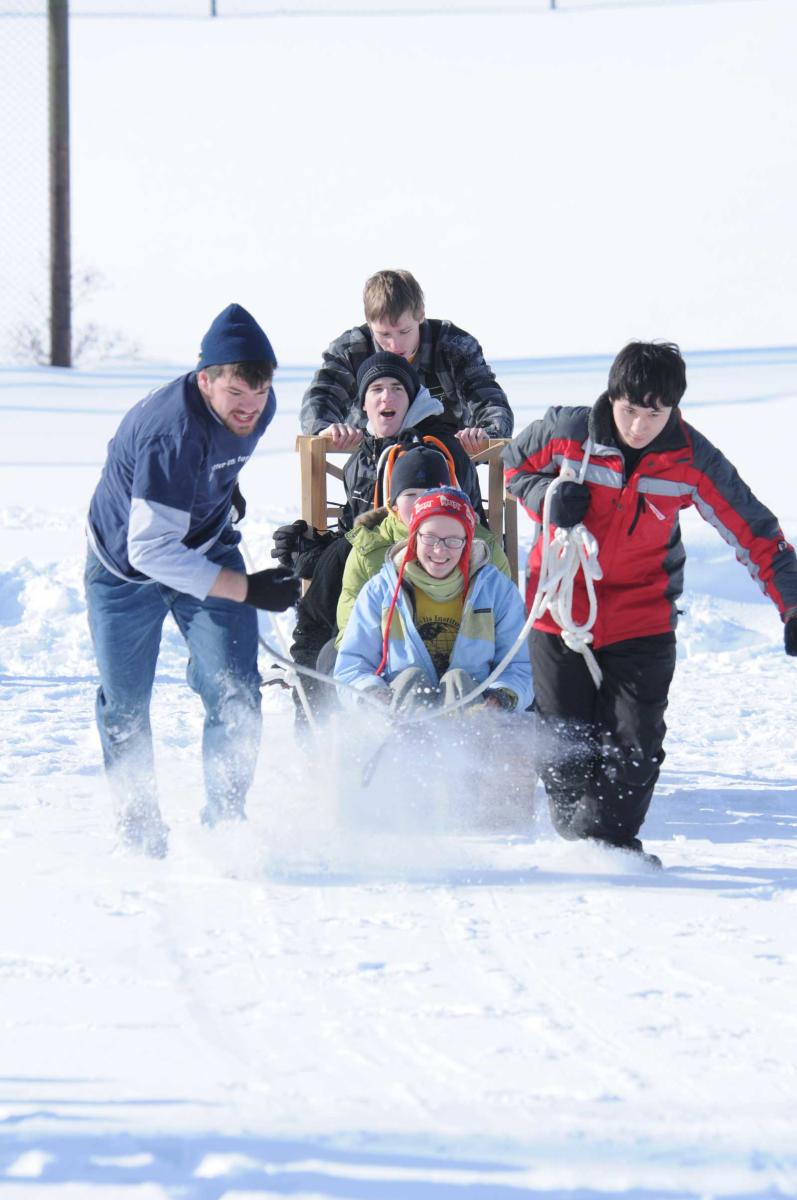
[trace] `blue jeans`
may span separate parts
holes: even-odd
[[[96,700],[96,715],[106,770],[124,814],[158,812],[149,710],[163,623],[171,612],[189,648],[188,683],[202,698],[205,714],[202,748],[207,804],[202,816],[211,823],[224,816],[243,815],[245,797],[253,777],[260,740],[260,679],[257,667],[258,631],[256,609],[236,602],[212,598],[202,601],[154,582],[126,582],[107,570],[90,549],[84,574],[90,628],[101,681]],[[206,555],[211,561],[232,569],[246,570],[232,532],[222,536]]]

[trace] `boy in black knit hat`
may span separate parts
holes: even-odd
[[[379,351],[362,362],[357,373],[357,393],[367,427],[356,450],[345,463],[343,473],[346,501],[339,519],[340,531],[350,530],[358,516],[386,502],[379,488],[379,465],[382,455],[398,442],[407,446],[429,439],[451,457],[459,485],[468,495],[481,523],[486,525],[477,471],[452,429],[443,419],[443,406],[422,384],[412,365],[400,355]],[[316,533],[302,519],[276,529],[274,534],[275,550],[271,553],[284,566],[294,568],[301,578],[311,579],[320,555],[333,539],[334,535]]]
[[[351,528],[356,517],[374,506],[374,491],[378,480],[380,456],[396,440],[415,442],[428,438],[436,439],[451,455],[461,488],[468,494],[480,520],[484,520],[478,477],[470,458],[443,419],[443,405],[422,384],[412,365],[399,355],[382,351],[371,356],[362,363],[357,373],[358,398],[367,423],[360,445],[344,465],[344,480],[347,502],[341,522],[344,528]],[[383,503],[385,498],[380,496],[377,503]]]

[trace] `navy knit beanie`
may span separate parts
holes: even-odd
[[[357,371],[357,385],[359,402],[362,407],[368,386],[376,380],[387,377],[395,379],[403,385],[408,394],[410,403],[415,399],[421,387],[420,379],[412,365],[403,357],[387,351],[380,351],[366,358]]]
[[[248,311],[238,304],[232,303],[215,318],[202,340],[197,370],[211,366],[242,363],[265,362],[276,366],[276,357],[268,337]]]
[[[390,501],[393,505],[400,494],[409,489],[432,489],[452,484],[448,462],[440,451],[425,445],[419,445],[410,449],[395,459],[390,477]]]

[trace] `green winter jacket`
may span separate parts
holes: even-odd
[[[336,640],[336,648],[340,646],[343,634],[358,595],[365,583],[380,571],[388,551],[394,544],[407,538],[408,530],[395,513],[383,507],[362,515],[357,521],[354,528],[345,535],[352,547],[344,568],[342,588],[337,607],[337,619],[338,633]],[[507,577],[511,577],[509,562],[499,541],[491,531],[477,523],[474,538],[486,542],[491,552],[490,562]]]

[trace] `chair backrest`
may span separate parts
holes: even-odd
[[[331,450],[329,440],[321,436],[299,435],[295,442],[300,458],[301,489],[300,506],[302,519],[319,531],[328,528],[328,519],[339,517],[342,505],[328,502],[328,478],[343,481],[343,470],[330,461],[331,455],[348,457],[349,453]],[[484,504],[489,527],[501,540],[510,565],[513,581],[518,582],[518,544],[516,499],[505,491],[501,451],[509,439],[491,439],[486,448],[470,457],[476,466],[484,465],[487,469],[487,491]]]

